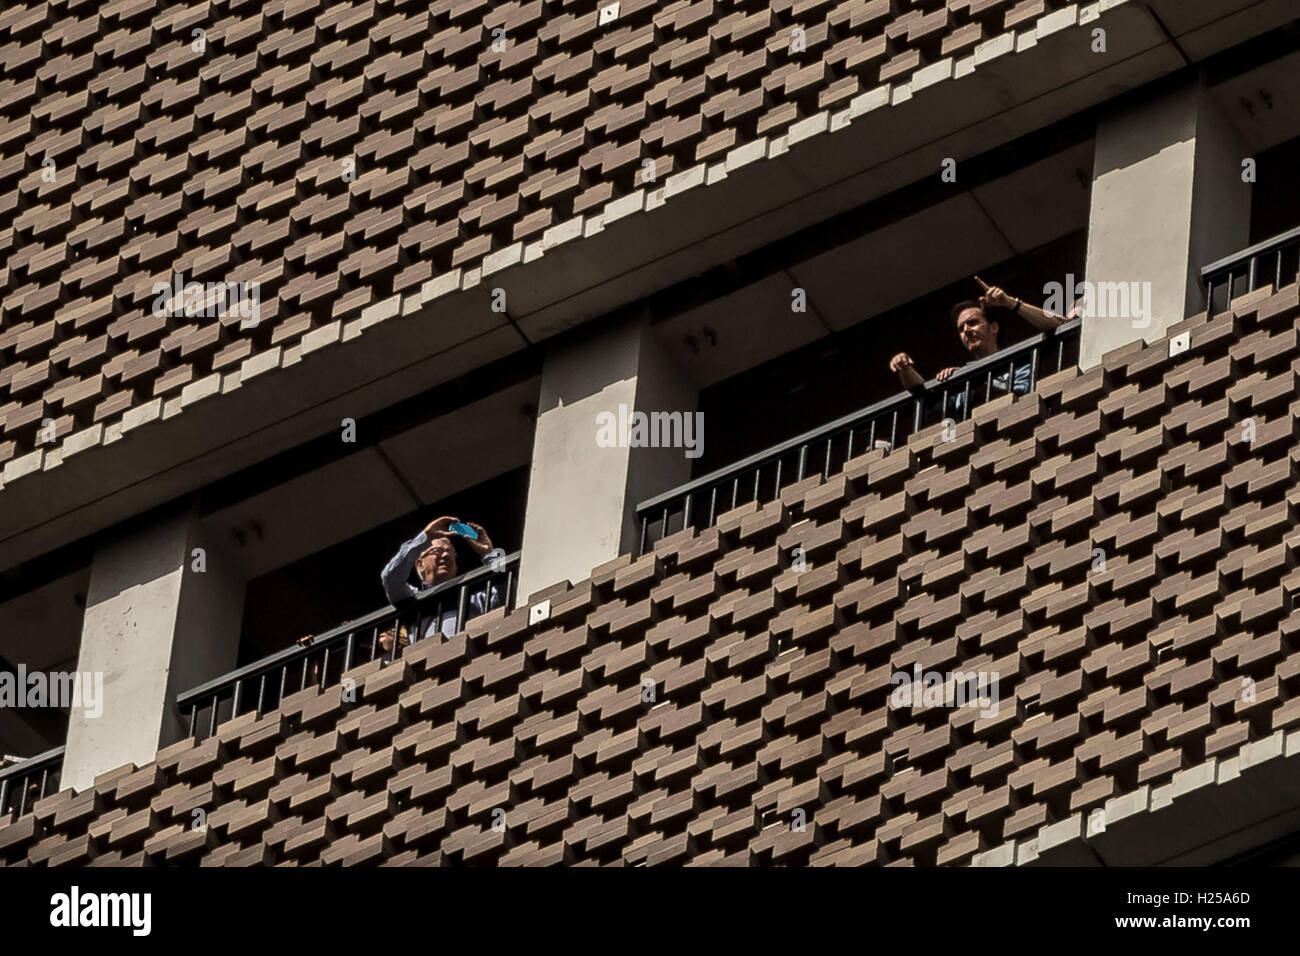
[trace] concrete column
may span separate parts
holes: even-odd
[[[518,604],[527,603],[529,595],[563,580],[580,581],[588,577],[592,568],[634,548],[637,538],[635,504],[689,480],[691,463],[684,448],[602,447],[598,439],[601,412],[620,420],[620,404],[628,412],[678,412],[693,419],[699,393],[673,362],[651,330],[647,315],[605,323],[585,336],[553,348],[544,362],[523,537]]]
[[[186,728],[174,704],[176,694],[235,668],[243,613],[244,582],[234,563],[211,541],[206,539],[192,508],[172,509],[148,517],[148,521],[99,546],[93,556],[78,662],[78,672],[103,675],[102,711],[97,717],[75,707],[70,714],[61,785],[83,790],[101,773],[131,763],[142,765],[152,760],[159,748],[181,738]]]
[[[1139,338],[1149,342],[1164,336],[1166,328],[1205,308],[1199,273],[1202,266],[1249,245],[1250,186],[1242,180],[1242,162],[1251,155],[1237,130],[1212,101],[1202,82],[1191,82],[1121,108],[1097,124],[1086,270],[1088,283],[1120,283],[1143,298],[1147,314],[1139,314],[1131,302],[1128,314],[1113,315],[1118,296],[1101,296],[1084,318],[1080,364],[1085,369],[1098,363],[1104,353]],[[1100,307],[1102,298],[1109,298],[1108,308]]]

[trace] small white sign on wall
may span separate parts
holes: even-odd
[[[529,620],[530,625],[539,623],[549,619],[550,613],[550,600],[548,599],[530,607]]]

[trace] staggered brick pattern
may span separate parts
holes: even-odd
[[[12,863],[291,863],[956,864],[1137,789],[1300,724],[1300,614],[1296,613],[1300,443],[1300,290],[1295,285],[1213,318],[1190,319],[1191,350],[1170,359],[1166,341],[1127,347],[1087,373],[1070,370],[1046,379],[1034,393],[987,404],[947,442],[936,425],[888,456],[873,450],[827,481],[811,477],[767,507],[743,506],[706,532],[675,534],[640,559],[620,558],[580,585],[550,591],[551,618],[530,627],[527,608],[481,618],[453,642],[416,644],[395,666],[358,668],[355,703],[334,688],[297,694],[275,713],[228,722],[211,740],[168,747],[151,766],[105,774],[90,791],[52,795],[0,833],[0,860]],[[922,670],[998,673],[1000,704],[996,717],[969,707],[891,708],[892,674]],[[793,548],[802,548],[806,568],[792,567]]]
[[[577,238],[612,204],[644,193],[651,167],[655,183],[782,134],[803,119],[906,84],[920,71],[967,58],[979,43],[1032,32],[1045,17],[1074,17],[1075,5],[1051,0],[622,0],[617,20],[598,25],[598,0],[439,0],[427,4],[376,0],[214,0],[190,5],[143,0],[27,0],[0,11],[0,461],[8,483],[61,462],[74,451],[118,437],[128,409],[180,408],[239,386],[241,378],[284,364],[312,331],[331,341],[335,322],[360,330],[410,304],[472,284],[492,254],[517,262],[521,244]],[[261,324],[241,330],[239,316],[154,315],[154,285],[180,273],[187,281],[261,283]]]

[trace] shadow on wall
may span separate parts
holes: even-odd
[[[1252,189],[1251,220],[1249,244],[1254,245],[1300,226],[1300,177],[1295,172],[1300,166],[1300,136],[1258,154],[1257,160],[1257,181]]]

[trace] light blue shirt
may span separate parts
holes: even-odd
[[[419,557],[430,543],[424,531],[403,544],[380,574],[386,597],[394,605],[417,596],[421,591],[409,583],[411,574]],[[480,588],[467,596],[465,622],[503,604],[504,596],[495,584],[485,580]],[[448,638],[456,633],[457,608],[453,595],[448,598],[453,598],[451,608],[425,622],[422,636],[426,638],[438,633]],[[483,559],[485,564],[504,558],[504,550],[498,548],[488,553]]]

